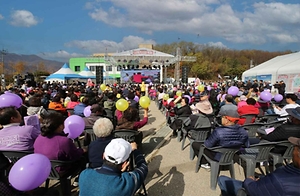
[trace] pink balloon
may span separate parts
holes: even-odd
[[[274,96],[274,100],[277,102],[278,102],[282,101],[283,97],[281,94],[277,94]]]
[[[211,86],[208,86],[206,87],[209,92],[211,90]]]
[[[17,108],[20,108],[22,106],[23,102],[23,101],[20,96],[17,95],[13,93],[8,93],[10,92],[3,94],[0,96],[0,108],[8,107],[13,106]]]
[[[89,117],[91,114],[91,109],[90,111],[91,107],[92,106],[89,106],[85,107],[85,108],[83,112],[85,117]]]
[[[228,94],[233,95],[231,96],[235,96],[238,95],[239,89],[239,88],[235,86],[231,86],[228,90]]]
[[[51,168],[51,164],[49,159],[45,156],[41,154],[32,154],[25,156],[20,159],[14,164],[9,173],[9,181],[14,188],[20,191],[29,191],[34,189],[40,186],[48,177],[50,173]]]
[[[64,122],[64,127],[65,125],[64,132],[69,135],[68,136],[69,138],[74,139],[81,135],[81,134],[84,130],[85,126],[85,123],[81,116],[75,115],[70,115]]]
[[[260,93],[260,98],[263,100],[269,102],[267,101],[271,101],[272,97],[272,94],[267,91],[264,91]]]

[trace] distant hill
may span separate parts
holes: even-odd
[[[46,70],[52,73],[56,71],[62,67],[64,63],[62,62],[55,61],[51,60],[47,60],[40,57],[36,55],[26,55],[11,53],[7,53],[4,57],[4,62],[6,69],[10,62],[11,63],[16,63],[21,61],[25,63],[25,72],[32,72],[36,71],[37,65],[42,62],[43,63],[44,63]]]

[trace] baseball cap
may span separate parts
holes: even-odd
[[[289,137],[288,139],[291,144],[292,142],[292,144],[300,147],[300,138],[294,137]]]
[[[233,121],[231,122],[235,122],[239,120],[240,118],[240,117],[237,111],[235,110],[223,110],[225,111],[220,111],[218,116],[226,116],[228,120]]]
[[[108,161],[115,164],[120,164],[126,161],[129,157],[131,153],[132,149],[130,143],[125,140],[121,138],[117,138],[117,139],[110,140],[112,141],[106,146],[104,153],[104,158]]]

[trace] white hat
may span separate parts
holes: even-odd
[[[117,139],[110,140],[112,141],[106,146],[104,153],[104,156],[106,160],[112,163],[116,164],[120,164],[126,161],[129,157],[131,153],[132,149],[131,144],[125,140],[121,138],[117,138]]]
[[[247,99],[248,98],[244,95],[241,95],[240,97],[240,101],[246,101]]]

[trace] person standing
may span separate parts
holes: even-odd
[[[279,86],[278,93],[282,95],[284,98],[285,96],[285,91],[286,85],[282,79],[279,84]]]

